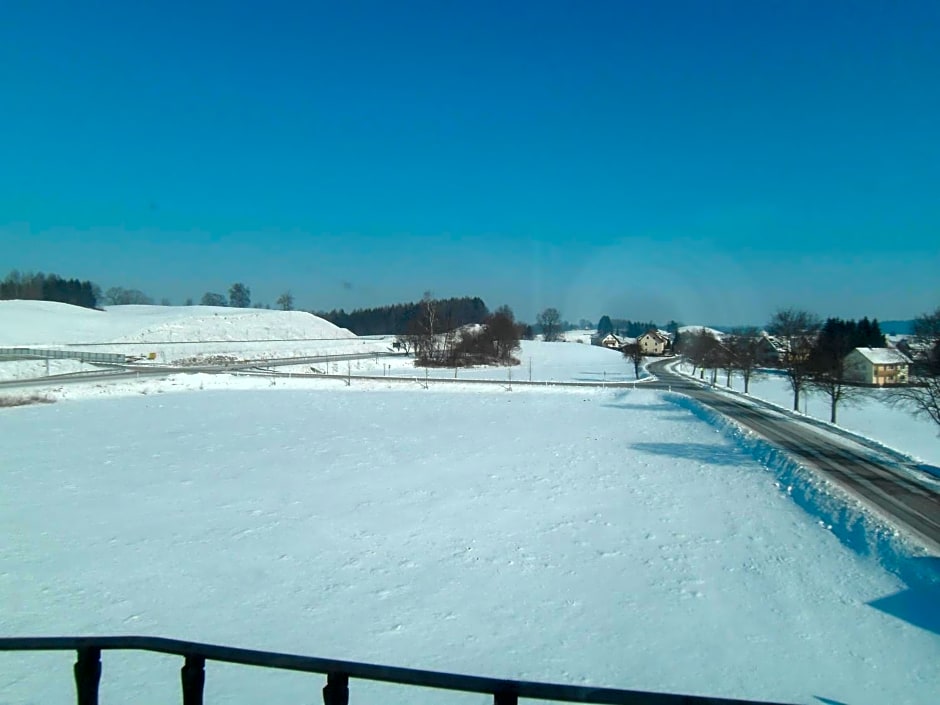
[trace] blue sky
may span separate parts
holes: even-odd
[[[142,290],[178,303],[244,280],[257,300],[271,302],[289,287],[304,308],[358,307],[416,299],[427,289],[439,296],[480,295],[492,308],[507,302],[526,320],[546,306],[557,306],[567,319],[613,317],[736,324],[765,322],[779,306],[801,306],[825,315],[907,318],[940,305],[940,3],[934,2],[287,2],[38,2],[6,0],[0,30],[0,269],[49,271]]]

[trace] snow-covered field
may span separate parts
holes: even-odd
[[[324,391],[195,392],[5,410],[3,417],[5,487],[0,499],[0,527],[9,540],[0,547],[0,619],[5,634],[142,633],[409,666],[533,679],[807,702],[818,696],[849,703],[924,703],[940,679],[940,638],[868,604],[904,591],[906,586],[874,561],[851,553],[777,487],[773,476],[711,427],[654,392],[487,393]],[[2,702],[67,701],[72,687],[67,657],[3,654]],[[104,698],[136,701],[174,697],[177,662],[157,657],[105,655]],[[209,699],[246,702],[266,699],[301,702],[319,685],[308,679],[209,666]]]
[[[891,538],[904,561],[928,577],[913,582],[888,553],[854,551],[791,494],[791,480],[755,460],[746,443],[703,420],[674,396],[653,391],[474,385],[430,385],[364,380],[262,378],[199,374],[64,386],[47,392],[61,403],[0,410],[4,486],[0,506],[0,635],[150,634],[273,650],[494,676],[808,703],[930,703],[940,682],[940,620],[934,611],[940,568],[913,547]],[[632,367],[616,352],[581,344],[526,342],[512,379],[575,380],[633,379]],[[72,701],[71,654],[0,654],[0,704]],[[154,655],[105,653],[102,701],[158,702],[177,699],[179,659]],[[319,697],[320,678],[208,664],[207,702],[302,702]],[[352,683],[353,701],[478,702],[475,698]],[[89,315],[112,315],[75,309],[78,325],[60,317],[56,336],[32,329],[33,342],[77,340]],[[351,362],[353,374],[417,372],[406,359]],[[503,378],[507,368],[460,370],[458,376]],[[201,333],[189,322],[189,334],[221,341],[220,331],[204,320]],[[124,331],[167,331],[137,320]],[[270,332],[275,312],[253,312]],[[0,325],[8,339],[24,345],[27,338]]]
[[[871,389],[863,397],[840,403],[838,410],[838,425],[867,437],[940,468],[940,428],[929,419],[913,417],[905,410],[891,407],[886,403],[888,392],[883,389]],[[760,374],[752,378],[749,387],[750,395],[792,410],[793,393],[785,377],[779,374]],[[800,411],[820,420],[828,422],[830,415],[829,400],[824,394],[809,392],[801,396]],[[743,391],[744,385],[739,375],[732,375],[732,387],[738,391]],[[724,386],[725,378],[723,373],[718,377],[719,387]],[[691,369],[691,365],[683,364],[683,369],[688,373]]]
[[[411,376],[421,379],[426,375],[431,378],[476,379],[552,382],[572,381],[595,382],[633,381],[635,377],[632,365],[618,352],[602,347],[562,342],[522,341],[519,351],[514,354],[521,364],[512,366],[490,366],[453,369],[439,368],[415,368],[413,357],[366,359],[348,363],[353,374]],[[347,362],[313,365],[318,371],[343,374],[347,372]],[[310,371],[310,364],[280,370]]]

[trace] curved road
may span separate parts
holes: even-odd
[[[802,463],[817,470],[897,525],[911,533],[935,553],[940,554],[940,493],[926,482],[918,483],[916,477],[919,472],[911,466],[899,471],[898,463],[877,451],[859,446],[857,442],[842,443],[830,433],[822,433],[812,423],[791,417],[770,405],[754,399],[739,400],[730,395],[722,394],[671,371],[666,367],[673,360],[664,360],[648,366],[662,382],[752,430]]]

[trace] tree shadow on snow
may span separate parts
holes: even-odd
[[[647,453],[662,455],[709,464],[729,466],[740,466],[749,460],[735,448],[699,443],[642,442],[631,444],[631,447],[636,450]]]
[[[917,564],[915,572],[919,579],[907,580],[908,588],[897,593],[868,602],[869,606],[934,634],[940,634],[940,557],[921,557],[910,560],[912,564]]]

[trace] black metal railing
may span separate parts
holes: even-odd
[[[221,662],[326,675],[327,681],[322,693],[324,705],[349,705],[349,679],[357,679],[444,690],[484,694],[493,698],[494,705],[517,705],[519,698],[604,705],[727,705],[749,703],[753,705],[781,705],[775,703],[709,697],[508,680],[419,670],[236,648],[146,636],[114,636],[110,637],[24,637],[0,638],[0,651],[77,651],[74,673],[78,705],[97,705],[99,684],[102,672],[101,653],[106,650],[134,650],[176,655],[185,658],[181,671],[182,705],[203,705],[206,661]]]

